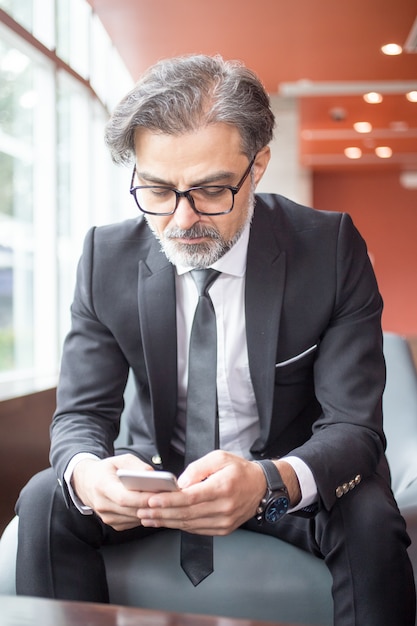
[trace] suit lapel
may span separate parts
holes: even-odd
[[[139,265],[139,276],[138,291],[140,324],[150,391],[155,427],[155,437],[159,453],[164,461],[169,457],[169,446],[176,417],[177,393],[177,364],[175,271],[173,267],[159,249],[159,245],[155,242],[151,249],[146,262],[141,261]]]
[[[259,198],[250,234],[247,263],[245,301],[246,315],[246,331],[250,372],[259,414],[261,430],[260,441],[255,443],[255,448],[259,449],[259,444],[265,445],[269,433],[273,406],[275,375],[275,366],[286,270],[286,255],[280,249],[276,239],[270,214],[261,207]]]

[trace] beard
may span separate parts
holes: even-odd
[[[159,236],[155,231],[151,224],[148,223],[161,245],[161,249],[172,264],[201,269],[207,268],[217,261],[233,247],[240,237],[248,224],[252,221],[255,203],[255,196],[254,191],[252,188],[248,201],[245,213],[237,230],[231,239],[225,239],[215,226],[203,225],[198,222],[193,225],[190,229],[185,230],[174,227],[167,228]],[[201,238],[202,236],[206,239],[204,242],[183,244],[180,239],[185,238],[189,240]]]

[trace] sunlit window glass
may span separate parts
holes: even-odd
[[[32,32],[33,24],[33,15],[34,9],[33,4],[33,0],[0,0],[0,7],[5,11],[17,22],[30,32]]]
[[[28,102],[28,94],[33,93],[33,65],[28,57],[16,48],[0,40],[0,228],[0,372],[11,369],[31,367],[33,356],[33,248],[32,244],[33,238],[33,112],[30,106],[25,106]]]
[[[0,0],[0,8],[11,16],[18,26],[0,21],[0,399],[56,385],[62,340],[68,331],[76,268],[86,230],[92,225],[113,222],[136,213],[124,191],[130,178],[130,171],[115,168],[104,146],[103,130],[113,104],[132,86],[132,81],[101,24],[92,14],[91,5],[83,0]],[[93,64],[89,53],[99,43]],[[103,72],[100,61],[105,65],[107,71]],[[46,55],[45,46],[52,51]],[[55,32],[57,44],[55,57]]]
[[[51,50],[55,48],[55,3],[50,0],[0,0],[0,7],[5,11],[17,22],[23,26],[26,30],[34,35],[44,45]]]
[[[73,69],[84,78],[89,78],[90,58],[91,6],[84,0],[60,0],[56,4],[56,28],[57,36],[56,49],[58,56],[62,59]]]

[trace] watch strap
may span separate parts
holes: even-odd
[[[288,494],[288,492],[281,475],[278,469],[275,464],[272,460],[256,460],[255,462],[260,465],[265,475],[267,483],[268,490],[273,491],[283,491]]]

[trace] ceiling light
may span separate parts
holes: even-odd
[[[363,95],[363,99],[368,103],[374,104],[378,103],[382,103],[383,97],[380,93],[376,92],[370,92]]]
[[[350,159],[357,159],[361,158],[362,154],[362,150],[360,148],[356,147],[349,147],[344,150],[344,152],[345,156]]]
[[[368,133],[372,131],[372,125],[368,122],[357,122],[353,124],[353,126],[356,132],[361,133]]]
[[[411,102],[417,102],[417,91],[411,91],[407,93],[406,94],[406,98]]]
[[[400,55],[402,52],[402,47],[398,44],[394,43],[391,43],[384,45],[381,47],[381,51],[386,55],[391,56]]]
[[[392,155],[392,150],[390,147],[386,146],[380,146],[376,148],[375,147],[375,152],[378,157],[381,158],[385,159],[386,158],[390,158]]]

